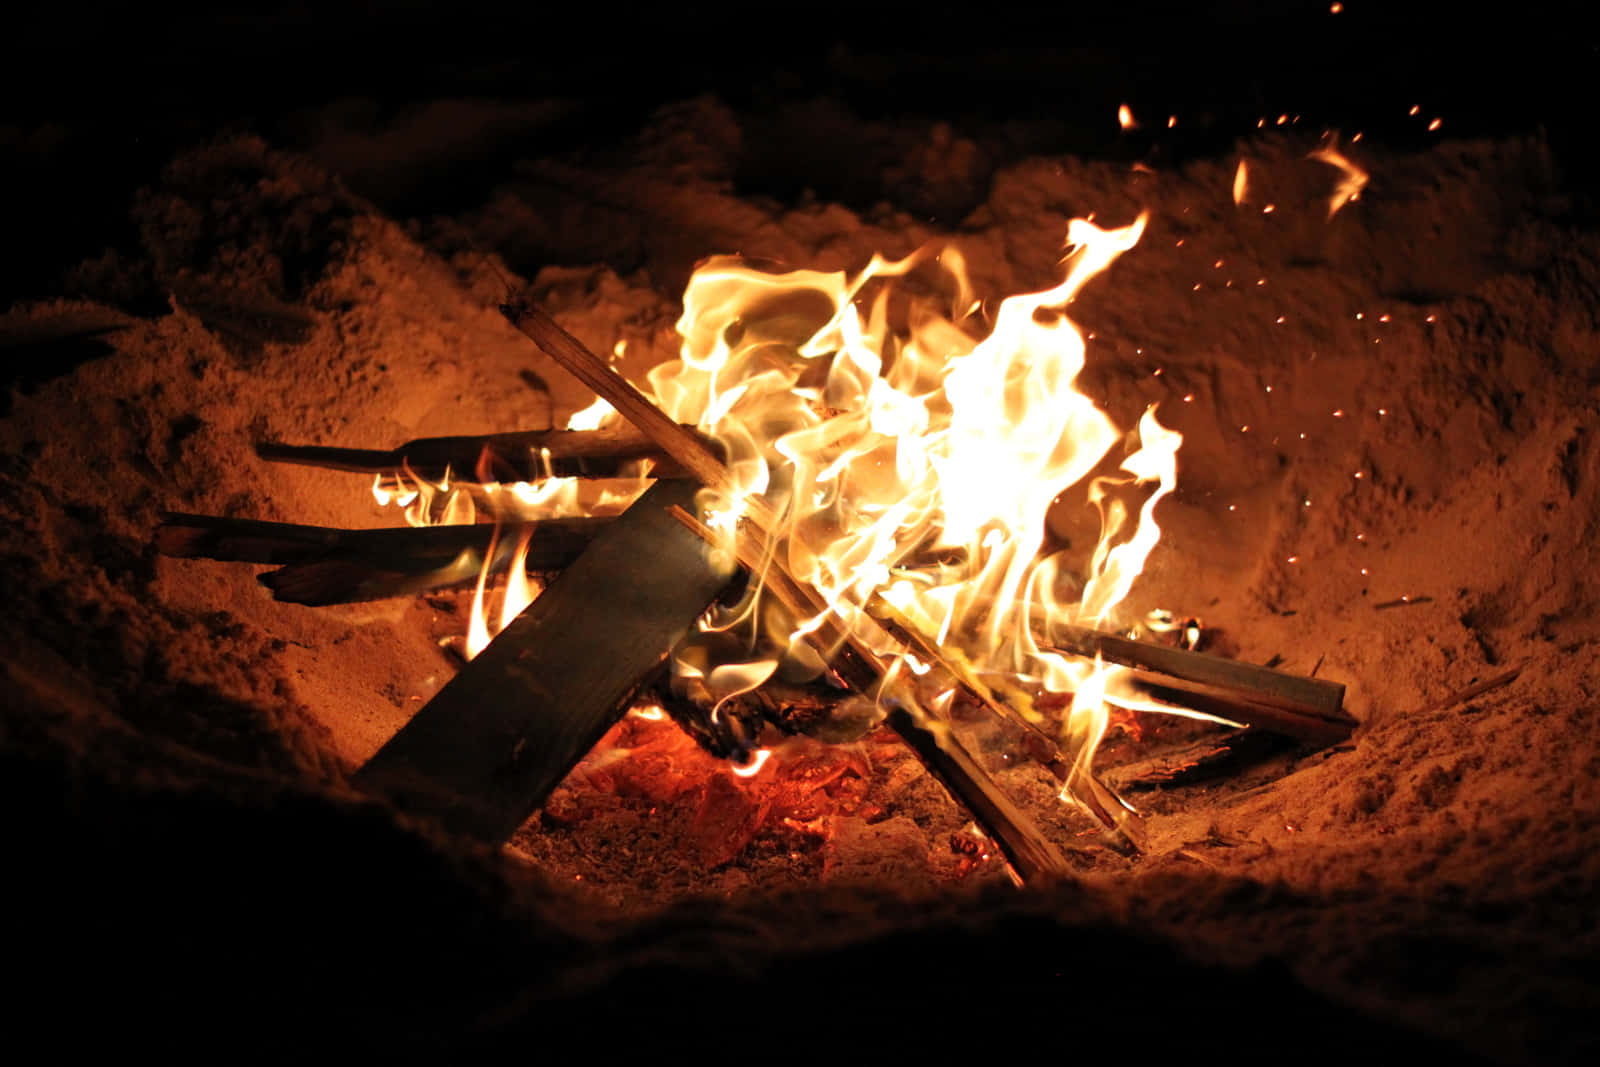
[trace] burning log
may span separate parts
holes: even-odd
[[[255,452],[263,460],[360,473],[380,474],[404,470],[424,480],[441,481],[447,477],[474,478],[481,482],[537,481],[552,477],[604,478],[685,477],[687,473],[649,438],[627,423],[595,430],[550,430],[416,439],[388,450],[361,449],[259,442]]]
[[[663,480],[597,534],[576,560],[415,715],[354,777],[360,787],[390,798],[402,809],[434,817],[450,830],[495,843],[509,838],[625,710],[634,691],[660,668],[674,645],[731,580],[736,571],[669,515],[667,508],[692,506],[695,487],[691,482]]]
[[[168,513],[155,533],[156,551],[168,556],[280,565],[258,577],[280,601],[320,606],[412,595],[471,582],[481,573],[492,544],[495,552],[487,564],[491,573],[508,568],[521,541],[527,541],[525,568],[534,574],[558,571],[570,564],[612,519],[608,517],[554,518],[537,522],[502,524],[497,538],[492,524],[353,530],[200,515]]]

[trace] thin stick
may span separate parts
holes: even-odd
[[[1432,713],[1447,710],[1510,683],[1518,678],[1527,665],[1526,661],[1501,673],[1463,688],[1438,701],[1419,709],[1419,713]]]
[[[594,430],[550,430],[416,439],[390,449],[363,449],[261,442],[256,445],[257,456],[269,461],[361,473],[378,474],[404,470],[431,482],[445,479],[509,482],[535,481],[550,477],[610,478],[643,476],[684,477],[686,473],[646,436],[630,425],[621,424]]]
[[[608,363],[600,359],[545,312],[534,307],[507,305],[501,308],[513,325],[531,339],[548,355],[615,408],[626,420],[675,460],[693,477],[706,487],[735,496],[737,488],[726,466],[694,432],[672,420]]]
[[[1386,601],[1372,604],[1374,610],[1385,610],[1431,603],[1433,599],[1431,596],[1421,595],[1423,596],[1403,596]]]

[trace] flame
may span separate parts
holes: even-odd
[[[710,259],[690,279],[679,324],[680,356],[648,374],[648,392],[669,415],[719,439],[736,487],[730,494],[702,493],[702,509],[720,519],[707,524],[732,544],[738,516],[753,497],[778,518],[766,550],[817,591],[845,629],[889,608],[941,656],[972,664],[977,674],[1011,677],[1057,692],[1091,693],[1076,702],[1062,735],[1078,758],[1088,761],[1102,733],[1107,670],[1040,645],[1034,629],[1058,621],[1101,625],[1112,618],[1160,535],[1152,512],[1175,483],[1178,436],[1145,411],[1119,474],[1090,479],[1124,437],[1106,414],[1074,386],[1085,359],[1085,337],[1063,313],[1085,284],[1138,242],[1148,219],[1143,214],[1128,226],[1107,229],[1078,218],[1068,228],[1064,278],[1051,288],[1002,300],[985,333],[960,256],[951,251],[871,262],[856,275],[801,270],[769,275],[731,258]],[[1101,510],[1105,534],[1078,597],[1064,559],[1041,556],[1047,515],[1057,498],[1076,487]],[[895,282],[930,263],[944,272],[952,296],[945,310],[901,299]],[[750,633],[751,650],[797,646],[822,620],[798,619],[777,639]],[[927,656],[908,655],[897,645],[873,650],[906,663],[902,678],[930,678]],[[756,625],[765,616],[748,602],[718,625]],[[1144,495],[1136,511],[1123,498]]]
[[[819,634],[851,633],[891,663],[884,694],[939,718],[951,707],[954,678],[1002,698],[1020,717],[1042,723],[1030,693],[1074,694],[1057,734],[1073,768],[1065,794],[1101,814],[1116,804],[1087,772],[1113,706],[1174,710],[1141,697],[1125,671],[1058,650],[1044,638],[1056,624],[1110,626],[1160,536],[1154,510],[1176,485],[1176,455],[1182,439],[1147,409],[1127,435],[1075,384],[1087,354],[1085,336],[1064,313],[1086,284],[1139,242],[1149,219],[1143,213],[1127,226],[1104,228],[1085,219],[1071,220],[1058,283],[991,304],[977,298],[958,249],[923,249],[899,261],[875,257],[857,273],[800,270],[768,274],[732,256],[709,259],[694,272],[684,295],[678,358],[651,369],[642,388],[667,415],[717,439],[727,462],[732,489],[701,492],[700,510],[721,548],[737,555],[743,513],[756,507],[774,517],[760,552],[820,595],[824,613],[805,619],[765,591],[760,565],[743,600],[702,620],[724,659],[679,657],[673,668],[710,696],[714,726],[730,702],[778,674],[817,676],[832,649],[810,647]],[[488,515],[571,514],[595,508],[572,479],[467,488],[428,484],[406,472],[381,486],[392,505],[413,491],[407,518],[448,513],[454,495]],[[1099,509],[1103,535],[1087,559],[1046,548],[1046,516],[1063,500]],[[490,640],[488,580],[491,560],[505,553],[496,536],[475,590],[469,649],[474,653]],[[570,428],[594,429],[617,416],[603,400],[571,417]],[[507,589],[498,618],[503,627],[524,607],[532,591]],[[746,738],[747,774],[758,772],[762,755]],[[892,617],[909,644],[894,638],[874,618]],[[1242,163],[1235,194],[1244,194]]]
[[[1138,124],[1128,104],[1124,103],[1118,107],[1118,120],[1120,127],[1124,130],[1136,129]]]
[[[1246,162],[1242,160],[1238,163],[1232,186],[1232,197],[1235,205],[1242,205],[1248,193],[1248,171]]]
[[[436,483],[405,469],[375,478],[371,493],[380,507],[400,507],[408,524],[418,526],[469,524],[485,515],[496,524],[478,571],[463,652],[469,661],[534,600],[540,589],[525,569],[533,532],[529,527],[508,552],[499,535],[502,521],[613,513],[625,507],[644,487],[643,480],[618,480],[595,488],[585,487],[578,479],[548,477],[540,481],[507,483],[453,481],[449,471]],[[613,406],[598,397],[594,403],[570,416],[566,429],[594,430],[617,417]],[[503,569],[508,573],[498,612],[489,611],[491,574]],[[538,465],[549,470],[547,457]]]
[[[1357,199],[1367,183],[1369,176],[1367,172],[1353,163],[1338,150],[1337,137],[1330,135],[1328,142],[1308,154],[1308,158],[1333,166],[1341,172],[1341,176],[1329,200],[1328,218],[1332,218],[1344,205]]]
[[[770,749],[762,748],[754,752],[747,763],[743,765],[734,765],[731,772],[738,776],[748,778],[756,776],[768,762],[773,753]]]

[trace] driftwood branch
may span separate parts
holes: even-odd
[[[550,430],[416,439],[391,449],[362,449],[260,442],[256,446],[257,455],[264,460],[360,473],[379,474],[405,470],[432,482],[446,477],[483,482],[536,481],[551,477],[608,478],[639,477],[684,477],[686,472],[643,433],[625,422],[595,430]]]

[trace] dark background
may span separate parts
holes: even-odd
[[[375,122],[440,98],[567,101],[570,107],[534,139],[508,142],[455,163],[448,183],[377,200],[401,217],[459,208],[521,158],[613,142],[665,102],[711,92],[742,112],[762,112],[820,96],[865,117],[937,116],[961,131],[1014,119],[1031,124],[1031,149],[1093,156],[1140,153],[1140,140],[1121,135],[1113,120],[1119,102],[1157,124],[1176,111],[1181,128],[1163,136],[1164,162],[1222,151],[1264,114],[1300,113],[1306,123],[1362,131],[1372,141],[1403,145],[1424,140],[1423,123],[1405,114],[1413,102],[1446,120],[1439,137],[1544,132],[1575,188],[1588,189],[1597,170],[1589,112],[1600,42],[1580,4],[1543,2],[1475,6],[1350,0],[1336,16],[1325,2],[1232,2],[1216,4],[1120,3],[1025,5],[910,3],[818,6],[755,4],[556,5],[285,3],[242,14],[117,4],[49,5],[11,16],[0,80],[1,231],[6,234],[0,302],[57,294],[65,267],[126,237],[128,200],[178,149],[224,132],[253,132],[292,150],[307,136],[308,118],[335,101],[360,97]]]

